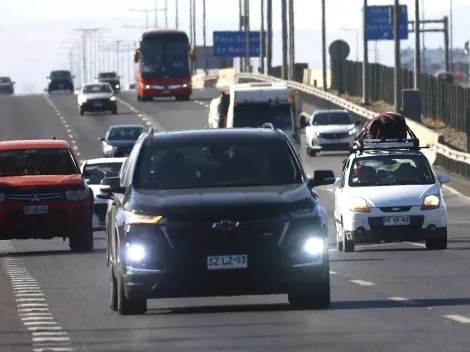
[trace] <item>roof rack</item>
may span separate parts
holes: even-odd
[[[377,151],[384,150],[382,151],[399,150],[410,150],[417,151],[421,149],[429,148],[429,146],[420,146],[420,142],[418,138],[411,138],[409,139],[366,139],[358,140],[354,141],[351,150],[350,148],[350,153],[354,153],[358,152],[362,154],[365,151]]]
[[[268,129],[275,130],[275,128],[273,124],[271,123],[264,123],[262,126],[263,129]]]

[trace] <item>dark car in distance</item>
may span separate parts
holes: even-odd
[[[75,76],[71,74],[71,72],[67,70],[56,70],[51,72],[47,78],[49,81],[47,89],[48,93],[52,93],[54,91],[68,91],[74,94],[74,84],[73,80]]]
[[[111,125],[106,133],[105,137],[97,139],[101,142],[102,153],[104,157],[125,157],[129,155],[136,141],[144,130],[144,125]]]
[[[120,76],[118,76],[116,72],[102,72],[98,74],[97,79],[98,82],[105,82],[110,84],[112,88],[115,93],[119,93],[121,91],[121,87]]]
[[[320,203],[314,187],[334,183],[335,177],[331,170],[316,170],[312,179],[308,177],[302,167],[301,161],[287,135],[280,130],[267,129],[220,129],[159,132],[150,131],[140,136],[131,154],[123,164],[120,176],[102,179],[99,197],[111,199],[106,218],[107,248],[110,276],[110,308],[122,314],[144,314],[147,309],[147,299],[166,298],[278,294],[288,293],[289,303],[306,308],[327,308],[330,303],[329,261],[327,243],[327,213]]]
[[[15,82],[12,81],[10,77],[0,77],[0,95],[6,94],[7,95],[13,95],[14,93],[14,88]]]

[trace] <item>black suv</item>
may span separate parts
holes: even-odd
[[[12,82],[10,77],[0,77],[0,94],[14,95],[14,88],[15,82]]]
[[[112,87],[112,88],[115,93],[119,93],[121,90],[120,76],[118,76],[116,72],[102,72],[98,74],[97,79],[98,82],[104,82],[109,83]]]
[[[308,308],[327,308],[330,302],[329,258],[327,244],[327,213],[320,203],[314,187],[334,183],[335,177],[331,170],[316,170],[312,179],[307,177],[297,154],[287,135],[279,130],[264,128],[260,129],[220,129],[162,132],[154,133],[153,129],[139,137],[131,153],[122,166],[119,177],[103,178],[97,198],[112,199],[106,217],[107,251],[110,274],[110,307],[121,314],[144,314],[147,309],[147,298],[165,298],[276,294],[288,293],[289,303]]]
[[[74,86],[73,79],[76,77],[72,75],[70,71],[66,70],[58,70],[56,71],[52,71],[48,77],[49,82],[47,90],[49,94],[54,91],[69,91],[74,94]]]

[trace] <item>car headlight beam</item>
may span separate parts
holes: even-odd
[[[423,202],[421,208],[421,210],[427,210],[436,209],[440,207],[440,199],[439,195],[429,195],[425,197],[424,196]]]
[[[134,262],[141,262],[146,256],[146,251],[145,247],[141,244],[133,244],[127,243],[125,249],[126,247],[126,257],[129,261]]]
[[[307,254],[312,255],[318,255],[323,253],[325,249],[325,243],[323,239],[318,237],[311,237],[306,240],[303,246],[303,249]]]

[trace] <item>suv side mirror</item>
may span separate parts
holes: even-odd
[[[102,141],[101,142],[105,141],[105,138],[103,137],[99,138],[98,137],[98,141]]]
[[[314,170],[313,178],[310,179],[310,183],[312,187],[314,187],[328,185],[334,184],[336,180],[336,178],[332,170],[316,170],[315,172]]]

